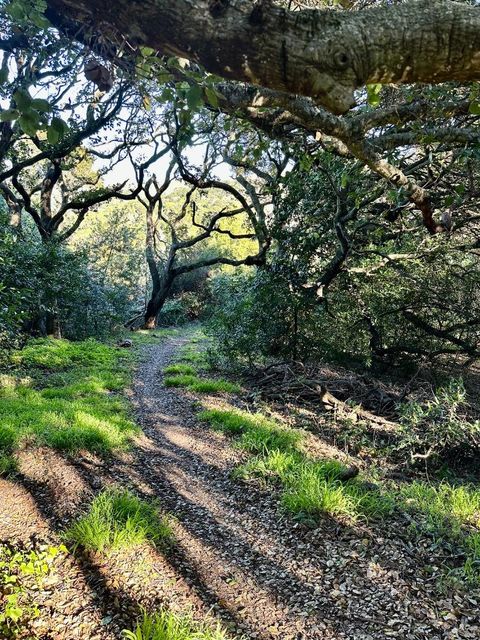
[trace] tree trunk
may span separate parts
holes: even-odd
[[[170,278],[162,283],[159,289],[154,289],[147,305],[144,320],[144,329],[155,329],[157,322],[157,318],[167,299],[173,283],[173,278]]]
[[[57,301],[55,299],[54,308],[52,311],[47,312],[46,317],[46,330],[47,336],[52,337],[56,339],[61,339],[62,337],[60,318]]]

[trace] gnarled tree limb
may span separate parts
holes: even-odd
[[[409,0],[404,3],[350,12],[346,11],[314,10],[290,11],[267,0],[119,0],[114,3],[108,0],[48,0],[48,16],[53,23],[73,34],[76,28],[88,33],[101,33],[107,40],[126,40],[134,47],[148,46],[167,54],[177,55],[202,64],[206,69],[223,77],[288,93],[309,96],[334,113],[344,113],[354,105],[354,89],[369,83],[438,83],[446,81],[467,81],[480,79],[480,8],[447,0]]]

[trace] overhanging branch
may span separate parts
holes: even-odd
[[[471,81],[480,79],[480,8],[447,0],[409,0],[403,3],[361,10],[356,12],[321,10],[288,11],[269,0],[225,0],[218,2],[206,0],[118,0],[114,3],[107,0],[48,0],[48,17],[60,28],[77,24],[79,33],[90,32],[120,42],[127,40],[133,48],[148,46],[166,54],[180,56],[201,64],[208,70],[223,77],[269,88],[278,91],[309,96],[334,113],[344,113],[354,105],[354,90],[368,83],[439,83],[447,81]]]

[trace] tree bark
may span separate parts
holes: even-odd
[[[54,24],[74,37],[90,42],[97,34],[118,47],[126,40],[135,48],[147,46],[166,54],[180,56],[201,64],[208,70],[223,77],[269,88],[278,91],[309,96],[334,113],[344,113],[354,105],[354,90],[368,83],[438,83],[448,81],[471,81],[480,79],[480,8],[447,0],[411,0],[398,4],[354,11],[311,10],[289,11],[267,0],[118,0],[114,4],[109,0],[48,0],[48,17]]]
[[[160,288],[153,288],[151,296],[146,308],[144,320],[144,329],[155,329],[157,322],[158,316],[168,298],[174,279],[172,276],[161,283]]]

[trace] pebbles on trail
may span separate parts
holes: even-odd
[[[191,610],[196,619],[219,618],[234,636],[262,640],[379,640],[394,638],[405,640],[466,640],[480,637],[479,592],[436,591],[429,568],[435,562],[429,541],[415,546],[401,534],[405,524],[401,519],[368,526],[362,524],[348,525],[323,516],[315,529],[296,521],[281,511],[275,491],[231,478],[231,471],[244,456],[228,439],[196,420],[200,399],[187,391],[163,387],[162,372],[189,337],[185,332],[159,344],[147,346],[129,395],[143,431],[132,450],[104,464],[87,456],[68,463],[47,456],[37,469],[32,458],[26,486],[40,499],[52,501],[41,509],[24,488],[0,479],[3,502],[0,506],[0,538],[12,537],[16,530],[51,532],[52,540],[89,494],[114,481],[130,487],[146,497],[157,497],[162,508],[173,515],[176,544],[165,554],[146,547],[125,556],[69,558],[58,570],[59,583],[45,593],[37,638],[107,640],[121,637],[120,629],[132,625],[140,604],[151,610],[165,605],[177,611]],[[225,399],[211,397],[207,403],[225,405]],[[57,483],[67,488],[59,493]]]
[[[416,548],[398,536],[404,522],[390,522],[370,528],[362,525],[346,525],[327,517],[321,520],[317,529],[308,528],[282,513],[275,493],[231,478],[231,472],[242,456],[223,435],[214,432],[194,418],[199,406],[198,398],[183,390],[165,388],[162,383],[162,369],[173,360],[175,351],[188,340],[181,336],[151,347],[137,374],[132,397],[138,418],[144,429],[144,443],[139,443],[134,464],[135,482],[159,497],[165,508],[177,518],[176,533],[178,542],[169,559],[171,565],[207,607],[212,606],[231,628],[251,638],[377,640],[388,638],[421,639],[473,638],[480,636],[480,622],[478,608],[461,595],[435,593],[430,575],[424,570],[431,561],[428,546]],[[217,400],[208,398],[209,405]]]

